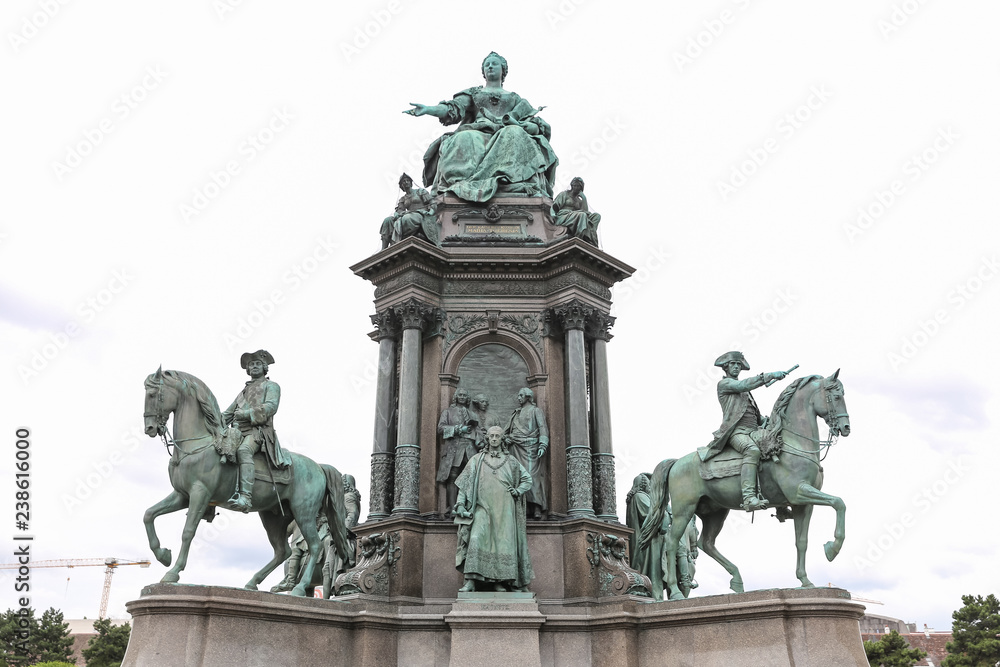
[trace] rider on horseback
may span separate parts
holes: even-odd
[[[726,374],[718,383],[717,392],[724,415],[722,426],[713,434],[714,438],[711,443],[698,449],[700,459],[704,461],[717,454],[728,444],[743,456],[741,475],[742,506],[747,512],[766,508],[768,501],[757,494],[756,485],[757,469],[761,454],[758,446],[764,434],[765,421],[749,391],[785,378],[787,373],[782,371],[763,373],[742,381],[738,379],[739,372],[751,369],[741,351],[730,351],[719,357],[714,365],[723,369]]]
[[[290,457],[280,446],[273,425],[273,417],[277,410],[280,398],[280,386],[266,377],[269,364],[275,363],[272,355],[263,349],[252,353],[244,353],[241,357],[241,364],[251,379],[229,407],[223,414],[223,421],[225,425],[233,424],[239,429],[243,437],[236,453],[239,470],[239,484],[237,492],[230,500],[233,508],[248,512],[252,506],[251,492],[254,482],[254,472],[253,455],[262,449],[267,453],[272,466],[283,469],[292,463]]]

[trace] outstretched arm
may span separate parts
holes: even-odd
[[[431,115],[438,118],[444,118],[449,109],[447,105],[424,105],[416,103],[409,103],[413,108],[405,110],[402,113],[413,116]]]

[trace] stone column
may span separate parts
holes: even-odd
[[[391,431],[396,403],[396,368],[397,340],[399,333],[399,322],[390,308],[370,317],[377,329],[376,336],[379,343],[379,355],[376,385],[376,403],[371,470],[370,506],[368,520],[375,521],[387,518],[393,508],[393,480],[394,470],[393,435]]]
[[[588,415],[586,357],[584,330],[586,320],[593,312],[593,308],[574,298],[569,302],[553,309],[555,314],[565,333],[565,346],[564,353],[565,363],[567,432],[566,437],[568,512],[570,516],[594,516],[593,504],[590,429]]]
[[[610,419],[610,403],[607,355],[607,344],[612,337],[610,330],[616,318],[596,311],[589,321],[592,340],[591,371],[591,396],[592,408],[591,413],[594,439],[592,443],[594,503],[594,510],[598,519],[611,522],[619,522],[616,511],[615,467]]]
[[[402,331],[402,342],[400,358],[400,370],[397,442],[395,450],[394,504],[392,514],[417,514],[419,510],[420,466],[420,449],[419,440],[420,418],[422,335],[432,310],[431,306],[411,297],[403,304],[393,307],[393,312],[399,320]]]

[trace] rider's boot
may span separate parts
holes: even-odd
[[[757,495],[756,487],[757,463],[743,463],[741,470],[741,487],[743,500],[742,505],[743,509],[749,512],[752,511],[766,509],[769,501]]]
[[[249,512],[252,507],[252,497],[251,493],[254,481],[254,466],[251,452],[241,449],[236,450],[239,463],[239,484],[238,491],[229,502],[233,505],[233,509],[238,509],[245,513]]]

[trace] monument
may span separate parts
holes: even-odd
[[[679,538],[689,532],[694,508],[674,500],[674,522],[665,521],[669,472],[684,467],[660,464],[649,479],[637,480],[628,513],[639,534],[622,523],[617,505],[608,358],[612,327],[611,288],[635,269],[601,249],[597,230],[602,217],[589,208],[581,178],[562,194],[552,192],[558,160],[549,140],[553,132],[537,108],[503,86],[509,70],[505,59],[493,52],[481,64],[485,85],[465,89],[437,105],[411,104],[408,116],[432,116],[457,128],[434,141],[425,154],[422,189],[405,173],[399,180],[403,195],[391,216],[372,215],[372,241],[380,217],[381,249],[350,268],[375,288],[371,338],[378,346],[368,516],[350,531],[356,545],[355,563],[336,576],[330,601],[216,587],[150,586],[129,607],[135,626],[125,665],[286,665],[327,664],[359,666],[492,664],[498,660],[519,665],[866,665],[857,626],[864,609],[840,589],[762,591],[656,603],[653,590],[681,597],[676,570]],[[654,560],[661,563],[657,581],[632,568]],[[703,530],[704,552],[715,558],[715,528]],[[259,482],[244,486],[253,505],[267,495]],[[772,505],[794,500],[763,486]],[[310,533],[301,559],[311,564],[315,539]],[[749,509],[763,506],[754,486]],[[686,592],[691,589],[690,570],[680,578]]]

